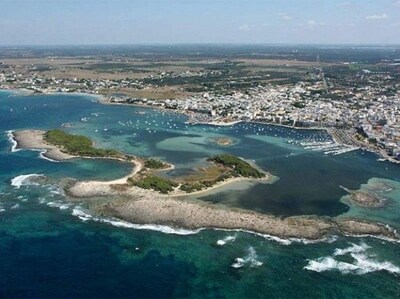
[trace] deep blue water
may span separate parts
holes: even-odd
[[[185,124],[186,116],[134,107],[101,105],[89,97],[67,95],[21,96],[8,92],[0,92],[0,223],[0,297],[114,297],[153,298],[157,297],[260,298],[276,297],[305,298],[398,298],[400,294],[400,246],[396,243],[370,238],[356,238],[338,237],[328,242],[309,244],[294,242],[288,245],[245,233],[205,230],[195,234],[183,236],[153,231],[122,228],[93,221],[83,221],[72,215],[74,209],[84,205],[80,203],[68,203],[56,184],[63,177],[82,179],[111,179],[123,176],[131,170],[129,165],[112,161],[80,159],[61,163],[54,163],[41,159],[38,152],[30,151],[10,152],[11,146],[5,131],[28,128],[57,129],[64,123],[73,123],[69,131],[86,135],[94,139],[98,146],[116,148],[133,154],[159,157],[178,166],[172,176],[204,164],[204,158],[217,153],[229,152],[254,161],[257,165],[279,177],[279,181],[269,185],[256,185],[246,189],[233,191],[225,190],[202,199],[278,215],[355,215],[366,218],[370,217],[397,226],[400,222],[397,189],[391,193],[391,208],[374,211],[352,207],[340,198],[345,194],[339,185],[355,189],[375,178],[395,183],[400,181],[399,165],[378,162],[373,154],[358,151],[339,156],[327,156],[321,153],[308,151],[288,141],[329,139],[323,131],[299,131],[279,127],[254,124],[239,124],[232,127],[192,126]],[[48,179],[39,185],[11,186],[11,180],[17,176],[35,173],[45,175]],[[221,147],[211,142],[212,138],[221,136],[235,139],[235,146]],[[242,258],[246,261],[241,268],[232,268],[236,258]],[[223,246],[218,246],[216,242],[228,236],[234,237]],[[337,249],[348,249],[339,255]]]

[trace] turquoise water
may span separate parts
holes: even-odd
[[[60,127],[64,123],[71,123],[70,132],[83,134],[92,137],[98,146],[116,148],[132,154],[158,157],[178,166],[168,176],[179,175],[205,163],[204,159],[216,153],[229,152],[250,160],[280,178],[273,184],[259,184],[201,197],[206,200],[282,216],[307,214],[371,218],[398,227],[400,178],[399,165],[377,162],[375,155],[358,151],[338,156],[327,156],[321,153],[308,151],[296,144],[297,141],[330,139],[323,131],[302,131],[273,126],[254,124],[240,124],[230,127],[220,127],[201,125],[187,125],[185,116],[148,109],[123,106],[100,105],[92,97],[71,95],[24,96],[0,91],[0,150],[0,297],[180,297],[265,298],[272,297],[309,298],[398,298],[400,294],[400,245],[383,240],[367,238],[333,237],[324,242],[312,243],[276,241],[260,236],[239,232],[208,230],[186,235],[168,234],[152,230],[117,227],[91,218],[77,217],[76,210],[84,210],[84,203],[68,203],[57,184],[64,176],[79,179],[114,179],[125,175],[131,171],[131,166],[113,161],[79,159],[61,163],[55,163],[40,158],[38,151],[12,151],[6,131],[27,128],[47,129]],[[382,193],[390,204],[384,208],[373,210],[353,206],[342,197],[346,194],[338,185],[353,189],[366,189]],[[235,141],[234,145],[222,148],[211,141],[215,137],[229,137]],[[19,175],[39,174],[45,177],[27,179],[20,187],[11,181]],[[391,188],[376,191],[376,184],[386,182]]]

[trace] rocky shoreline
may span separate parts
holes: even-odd
[[[129,197],[114,198],[112,201],[96,206],[95,210],[103,215],[115,217],[136,224],[150,224],[165,225],[180,228],[193,229],[212,228],[221,229],[242,230],[279,237],[284,239],[291,238],[298,238],[312,240],[322,239],[330,235],[338,234],[349,235],[369,235],[386,237],[395,240],[400,239],[394,231],[382,224],[352,219],[338,219],[326,217],[304,216],[298,216],[282,218],[246,210],[207,203],[195,199],[185,200],[176,198],[164,197],[155,198],[152,194],[146,194],[146,192],[138,192]]]
[[[153,224],[170,226],[175,228],[196,229],[208,228],[242,230],[285,238],[300,238],[312,240],[322,239],[332,234],[355,235],[370,235],[399,240],[399,236],[386,225],[361,220],[310,216],[297,216],[282,218],[247,210],[208,203],[194,198],[190,196],[180,197],[159,194],[153,191],[124,185],[116,185],[98,184],[95,188],[88,182],[74,182],[66,191],[72,201],[84,201],[88,202],[99,197],[107,198],[99,204],[90,204],[92,209],[104,216],[113,217],[137,224]]]
[[[383,224],[351,219],[339,219],[326,217],[300,216],[281,218],[251,211],[203,202],[187,195],[185,197],[160,194],[154,191],[131,186],[126,183],[128,177],[108,182],[89,181],[75,182],[68,184],[66,190],[69,200],[89,203],[91,209],[105,216],[114,217],[137,224],[156,224],[189,229],[215,228],[223,229],[242,230],[286,238],[301,238],[313,240],[320,239],[332,234],[367,235],[382,236],[387,238],[399,240],[398,235],[391,229]],[[57,147],[46,144],[43,139],[44,132],[36,130],[27,130],[14,133],[19,147],[31,149],[44,149],[51,153],[56,153],[50,156],[61,160],[74,157],[61,152]],[[140,165],[133,170],[134,175],[144,166]],[[104,196],[104,200],[99,201],[91,200]],[[228,180],[222,184],[233,183]]]

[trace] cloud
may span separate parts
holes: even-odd
[[[388,19],[389,17],[384,13],[379,15],[378,14],[374,15],[371,15],[364,17],[368,20],[379,20]]]
[[[250,26],[248,24],[244,24],[240,26],[239,25],[239,30],[242,31],[249,31],[250,30]]]
[[[292,16],[286,13],[279,13],[278,16],[282,18],[280,19],[286,20],[284,21],[288,21],[292,19]]]
[[[393,6],[400,7],[400,0],[398,0],[394,2],[393,5]]]

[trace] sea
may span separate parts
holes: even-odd
[[[315,215],[323,217],[353,217],[381,222],[395,229],[400,228],[400,165],[388,162],[380,162],[374,153],[358,150],[336,155],[310,148],[306,145],[333,142],[324,130],[300,130],[267,124],[241,123],[230,126],[218,126],[188,123],[185,115],[162,110],[130,106],[101,104],[95,96],[70,94],[34,95],[2,90],[0,97],[0,297],[19,297],[177,298],[400,298],[400,244],[394,241],[370,236],[357,237],[332,235],[322,240],[285,239],[248,232],[211,229],[190,230],[149,224],[139,225],[97,215],[89,209],[85,200],[69,201],[60,186],[66,178],[81,180],[109,180],[122,177],[131,172],[132,165],[115,161],[88,159],[76,159],[64,162],[57,162],[45,158],[40,150],[20,150],[12,137],[11,131],[25,129],[60,129],[92,138],[98,147],[116,149],[130,154],[161,159],[177,166],[163,175],[173,177],[189,173],[207,164],[206,158],[219,153],[230,153],[245,159],[276,176],[276,181],[270,184],[255,184],[243,183],[220,188],[217,192],[199,195],[198,199],[224,206],[237,207],[282,217],[301,215]],[[386,205],[380,208],[363,208],[352,204],[341,186],[378,195],[385,199]],[[229,138],[233,143],[222,147],[214,141],[219,138]]]

